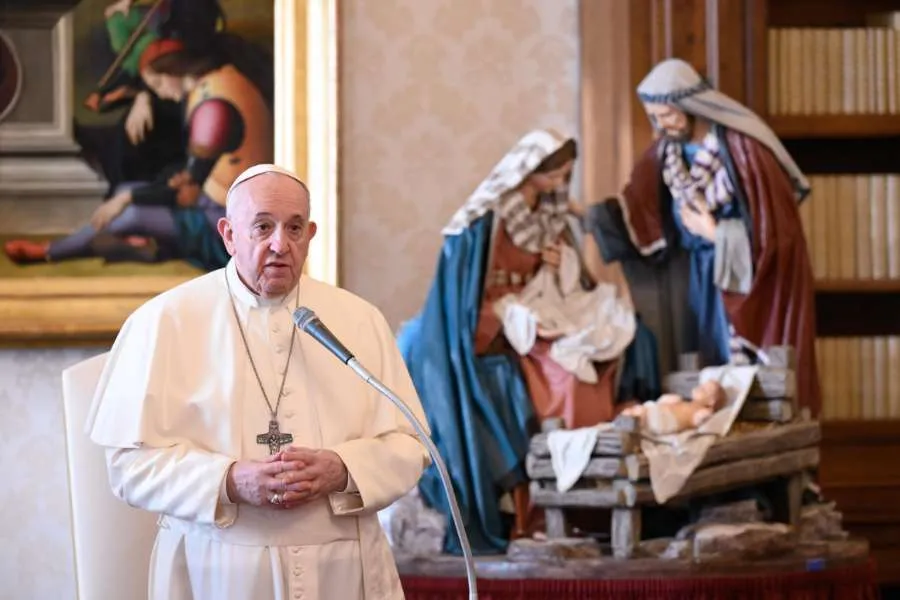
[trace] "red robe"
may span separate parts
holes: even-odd
[[[787,174],[770,150],[755,139],[739,132],[725,130],[723,157],[736,189],[734,201],[741,203],[749,228],[754,268],[752,285],[748,294],[721,291],[728,318],[738,334],[759,346],[789,345],[794,347],[797,355],[797,392],[799,405],[810,409],[816,417],[822,405],[815,354],[816,325],[814,280],[793,186]],[[649,258],[662,256],[678,240],[671,214],[671,198],[663,182],[658,144],[654,144],[638,161],[620,197],[608,200],[592,209],[591,225],[606,260],[623,260],[640,256]]]
[[[617,361],[594,364],[598,377],[597,383],[591,384],[579,380],[552,360],[549,355],[550,341],[539,337],[529,354],[520,358],[520,365],[538,422],[535,427],[548,418],[562,418],[567,429],[586,427],[609,421],[615,416],[616,376]],[[511,350],[502,334],[503,324],[492,308],[494,303],[508,293],[520,293],[529,277],[534,275],[542,265],[540,254],[529,253],[515,246],[498,217],[497,227],[479,318],[475,334],[475,352],[480,355]],[[491,281],[491,274],[499,272],[518,274],[519,283],[498,283]]]

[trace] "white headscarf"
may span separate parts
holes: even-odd
[[[503,196],[519,187],[541,162],[560,148],[570,139],[552,130],[534,130],[522,137],[494,168],[470,196],[465,203],[454,215],[441,232],[445,235],[458,235],[470,226],[472,222],[489,211],[495,209]]]
[[[770,127],[751,110],[723,93],[716,90],[696,72],[691,65],[680,59],[673,58],[659,62],[636,88],[642,102],[672,105],[689,114],[701,117],[752,137],[770,149],[788,174],[795,188],[799,202],[807,195],[810,189],[809,182]]]

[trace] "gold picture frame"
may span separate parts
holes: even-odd
[[[275,0],[275,161],[296,172],[307,181],[312,192],[312,213],[320,228],[311,247],[306,270],[312,276],[330,283],[337,283],[337,70],[337,0]],[[82,277],[0,279],[0,347],[105,345],[112,341],[129,314],[152,297],[188,280],[191,276],[142,276]],[[71,25],[63,15],[56,26],[63,42]],[[71,88],[71,69],[65,69],[62,76]]]

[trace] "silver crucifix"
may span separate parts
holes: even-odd
[[[273,418],[269,423],[269,428],[267,433],[257,435],[257,444],[269,446],[269,454],[272,455],[279,453],[282,446],[287,445],[293,442],[293,436],[289,433],[281,433],[277,421]]]

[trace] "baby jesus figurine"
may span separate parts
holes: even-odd
[[[664,394],[655,401],[650,401],[630,407],[622,411],[622,414],[638,417],[641,423],[641,428],[655,435],[667,435],[699,427],[717,411],[725,406],[727,398],[724,389],[718,381],[711,380],[697,386],[692,390],[690,402],[675,394]]]

